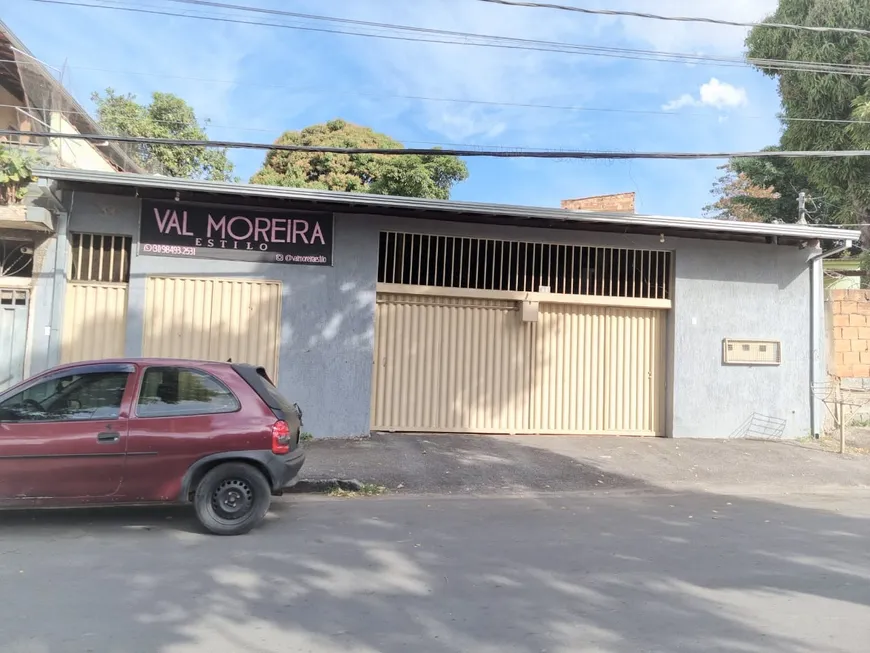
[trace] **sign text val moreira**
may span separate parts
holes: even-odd
[[[334,223],[332,213],[323,213],[270,210],[248,207],[231,207],[142,200],[139,247],[140,254],[154,255],[227,259],[261,262],[332,265]]]

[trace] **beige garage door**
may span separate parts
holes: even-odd
[[[531,430],[539,433],[663,435],[663,405],[665,385],[664,353],[666,310],[562,304],[542,304],[539,321],[536,325],[534,372],[531,395]]]
[[[437,432],[602,434],[662,435],[663,427],[665,310],[566,304],[541,304],[538,322],[522,322],[516,301],[380,293],[377,302],[375,362],[372,412],[374,430]]]
[[[68,282],[67,286],[64,311],[61,353],[61,363],[121,357],[124,356],[125,344],[128,292],[126,283],[113,283]]]
[[[262,365],[273,379],[277,378],[282,297],[281,282],[252,279],[218,279],[207,277],[149,277],[147,283],[143,349],[143,356],[150,357],[188,358],[219,361],[231,359],[235,362]]]

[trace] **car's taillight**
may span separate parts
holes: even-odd
[[[279,420],[272,426],[272,452],[276,454],[287,454],[290,450],[290,429],[287,423],[283,420]]]

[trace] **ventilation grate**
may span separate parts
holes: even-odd
[[[781,345],[780,341],[762,340],[747,340],[725,339],[723,343],[723,363],[728,364],[751,365],[778,365],[782,363],[781,350]]]
[[[72,251],[71,280],[87,282],[125,283],[129,281],[130,260],[132,241],[130,236],[121,236],[73,233],[71,237]]]
[[[483,290],[538,292],[542,287],[559,294],[670,300],[671,253],[666,251],[625,249],[605,247],[563,245],[501,240],[384,232],[380,236],[378,279],[380,283]]]

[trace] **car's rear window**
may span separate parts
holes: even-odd
[[[245,365],[238,365],[233,367],[258,394],[261,398],[273,411],[278,410],[290,413],[296,410],[295,405],[279,392],[270,379],[264,368]]]

